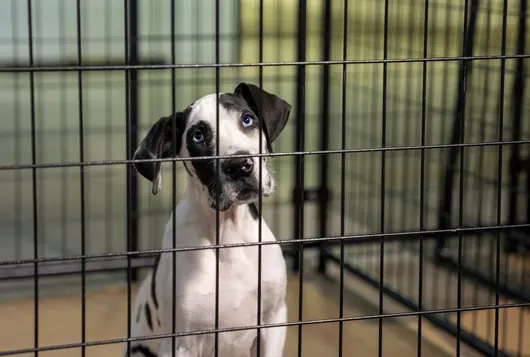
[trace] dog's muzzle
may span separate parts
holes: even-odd
[[[222,169],[224,174],[228,177],[234,180],[241,180],[246,178],[250,176],[254,168],[254,164],[251,157],[238,157],[226,159],[222,164]],[[232,155],[251,155],[251,153],[247,151],[237,151]]]

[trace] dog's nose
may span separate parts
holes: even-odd
[[[225,174],[235,179],[249,176],[252,172],[254,164],[252,158],[248,157],[249,158],[231,158],[224,161],[223,166],[223,170]],[[239,151],[232,154],[234,155],[252,155],[247,151]]]

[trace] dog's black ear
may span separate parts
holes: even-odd
[[[182,134],[184,130],[187,115],[186,112],[179,112],[170,116],[160,118],[150,129],[146,135],[141,141],[133,156],[133,160],[161,159],[179,155],[182,144]],[[144,177],[152,182],[152,192],[155,196],[162,188],[161,167],[161,161],[153,162],[140,162],[134,163],[136,170]],[[173,126],[175,129],[175,139],[173,136]]]
[[[263,128],[268,142],[269,151],[272,152],[271,143],[274,142],[283,130],[288,120],[292,106],[284,100],[275,95],[269,93],[252,84],[244,83],[240,83],[236,88],[234,92],[242,97],[246,101],[249,106],[255,113],[263,124]]]

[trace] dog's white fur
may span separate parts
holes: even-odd
[[[162,253],[154,280],[151,271],[139,287],[132,317],[132,336],[136,337],[172,333],[173,307],[175,311],[175,333],[184,333],[215,329],[216,293],[216,249],[203,249],[176,252],[173,270],[173,253]],[[219,295],[218,316],[219,328],[236,328],[257,325],[258,291],[258,246],[219,248]],[[216,245],[216,211],[211,208],[211,199],[193,172],[175,210],[176,223],[173,231],[172,214],[166,226],[162,248],[173,248],[173,235],[177,248],[200,246],[205,247]],[[286,268],[280,245],[262,245],[261,278],[261,324],[285,323],[287,319],[287,311],[285,302],[286,278]],[[174,354],[172,354],[172,338],[138,341],[132,341],[131,347],[142,345],[150,350],[152,355],[136,350],[130,356],[191,357],[205,357],[214,356],[214,333],[176,337]],[[258,231],[259,221],[252,215],[248,205],[241,202],[224,212],[219,212],[219,244],[258,242]],[[259,134],[248,135],[239,128],[239,114],[219,106],[219,149],[221,155],[228,155],[238,150],[247,150],[254,154],[259,152]],[[218,333],[218,357],[250,357],[256,355],[257,329],[244,330]],[[282,357],[287,327],[261,328],[261,357]],[[195,102],[189,116],[186,129],[198,120],[207,120],[215,131],[216,111],[216,95],[208,95]],[[274,182],[267,169],[266,162],[262,157],[262,193],[269,196],[274,188]],[[261,241],[276,241],[275,237],[261,216]],[[156,283],[157,309],[151,295],[152,280]],[[179,155],[184,158],[189,157],[184,138]],[[258,158],[254,157],[254,175],[258,174]],[[152,321],[148,323],[145,304],[149,306]],[[266,152],[266,141],[264,135],[262,152]],[[230,196],[238,193],[227,191]],[[187,164],[188,169],[192,171],[192,165]]]

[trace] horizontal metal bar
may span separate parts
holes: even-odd
[[[154,257],[162,252],[150,253],[141,253],[141,250],[138,257],[125,252],[123,255],[109,256],[84,257],[86,263],[86,273],[123,270],[127,269],[127,255],[129,255],[131,260],[131,268],[147,268],[152,266]],[[81,274],[81,260],[84,258],[82,256],[70,259],[52,258],[48,261],[38,261],[38,277],[44,277],[62,275],[66,275]],[[0,280],[26,279],[35,277],[34,268],[35,262],[25,262],[20,263],[14,262],[0,264]],[[309,240],[304,242],[290,241],[280,241],[278,242],[286,256],[293,256],[298,248],[294,245],[302,244],[304,249],[309,250],[316,249],[320,249],[324,243],[326,249],[341,246],[341,240],[320,240],[312,241],[310,237]],[[379,242],[381,238],[379,234],[347,240],[344,240],[344,244],[348,246],[352,245],[369,244]],[[411,241],[419,239],[417,232],[412,232],[408,235],[401,232],[396,235],[388,235],[384,237],[385,242],[398,241]],[[425,231],[424,240],[435,239],[439,239],[441,236],[447,238],[452,236],[456,233],[449,231],[434,233]],[[460,232],[464,236],[490,233],[471,230],[464,230]]]
[[[46,277],[62,275],[81,274],[82,270],[81,264],[82,260],[77,260],[73,261],[47,262],[38,262],[38,277]],[[127,269],[128,264],[127,257],[119,256],[120,257],[88,258],[85,259],[85,272],[90,273],[108,271],[113,271]],[[28,263],[14,266],[4,266],[0,267],[0,280],[8,280],[32,278],[35,277],[35,264]],[[154,255],[150,256],[130,257],[131,263],[131,268],[151,267],[154,263]]]
[[[38,263],[38,277],[41,278],[57,276],[82,274],[81,260],[63,261],[42,262]],[[126,256],[120,256],[116,257],[92,258],[85,258],[85,273],[89,273],[106,272],[124,270],[128,268],[128,260]],[[5,280],[14,280],[35,278],[35,263],[23,263],[25,264],[10,266],[0,266],[0,281]],[[153,267],[156,254],[152,254],[139,257],[130,257],[131,263],[131,269],[136,268],[148,268]],[[291,256],[294,250],[289,247],[285,247],[284,252],[285,256]]]
[[[46,60],[35,63],[31,66],[26,62],[11,62],[4,61],[0,62],[0,68],[9,68],[14,69],[31,67],[33,68],[66,67],[70,67],[75,66],[79,63],[77,59],[72,58],[70,59],[65,59],[58,61],[46,61]],[[127,65],[124,61],[120,60],[110,59],[108,60],[84,59],[83,62],[85,65],[94,66],[125,66]],[[168,65],[167,61],[163,58],[152,57],[146,60],[142,60],[139,65]]]
[[[326,65],[367,64],[402,63],[431,62],[467,61],[530,58],[530,54],[525,54],[521,55],[496,55],[474,56],[434,57],[427,57],[387,59],[344,60],[316,61],[269,62],[233,63],[222,63],[216,64],[212,63],[204,64],[182,64],[160,65],[133,65],[103,66],[78,66],[56,67],[31,67],[33,66],[13,68],[0,67],[0,73],[27,72],[56,72],[79,71],[101,71],[105,70],[109,71],[124,70],[151,70],[176,69],[225,68],[260,67],[299,66]]]
[[[212,249],[226,249],[239,247],[243,247],[272,245],[289,246],[298,245],[302,244],[306,247],[310,247],[314,244],[319,246],[324,242],[339,244],[343,240],[346,244],[350,240],[351,244],[370,243],[383,239],[385,242],[397,240],[401,241],[419,239],[420,237],[427,238],[445,237],[459,234],[463,235],[484,232],[502,232],[512,230],[516,228],[530,227],[530,223],[527,224],[471,227],[453,228],[441,230],[410,231],[402,232],[360,234],[356,235],[320,237],[314,238],[292,239],[283,239],[274,241],[251,242],[202,246],[182,247],[172,248],[141,250],[130,252],[125,252],[103,253],[89,255],[63,256],[20,260],[0,261],[0,267],[5,266],[19,266],[22,264],[29,264],[49,262],[70,261],[78,261],[82,259],[98,259],[123,256],[122,257],[130,256],[133,257],[137,255],[146,256],[153,254],[176,252],[193,251]]]
[[[465,148],[470,147],[496,147],[514,145],[530,144],[530,140],[520,140],[518,141],[496,141],[454,144],[417,145],[386,147],[349,149],[324,150],[283,152],[271,153],[231,155],[217,155],[194,157],[194,160],[210,160],[215,159],[238,158],[278,157],[342,154],[385,152],[442,149],[457,147]],[[35,164],[20,164],[0,165],[0,171],[47,168],[75,167],[94,166],[104,166],[143,163],[168,162],[175,162],[186,161],[186,158],[172,157],[171,158],[153,159],[119,160],[106,160],[96,161],[74,162]]]
[[[487,356],[506,357],[511,357],[509,355],[500,350],[496,352],[494,348],[487,343],[479,339],[471,333],[462,328],[461,329],[459,335],[461,340],[469,345],[479,352]],[[417,304],[403,296],[393,289],[386,286],[382,287],[383,292],[401,304],[412,310],[417,311],[419,308]],[[457,334],[457,326],[454,324],[433,314],[425,314],[424,317],[434,324],[438,326],[442,329],[456,336]],[[379,289],[380,285],[378,280],[374,279],[370,276],[361,270],[352,266],[346,262],[344,262],[344,268],[350,273],[354,274],[374,287]],[[326,253],[326,258],[328,258],[330,262],[340,265],[340,258],[330,253]]]

